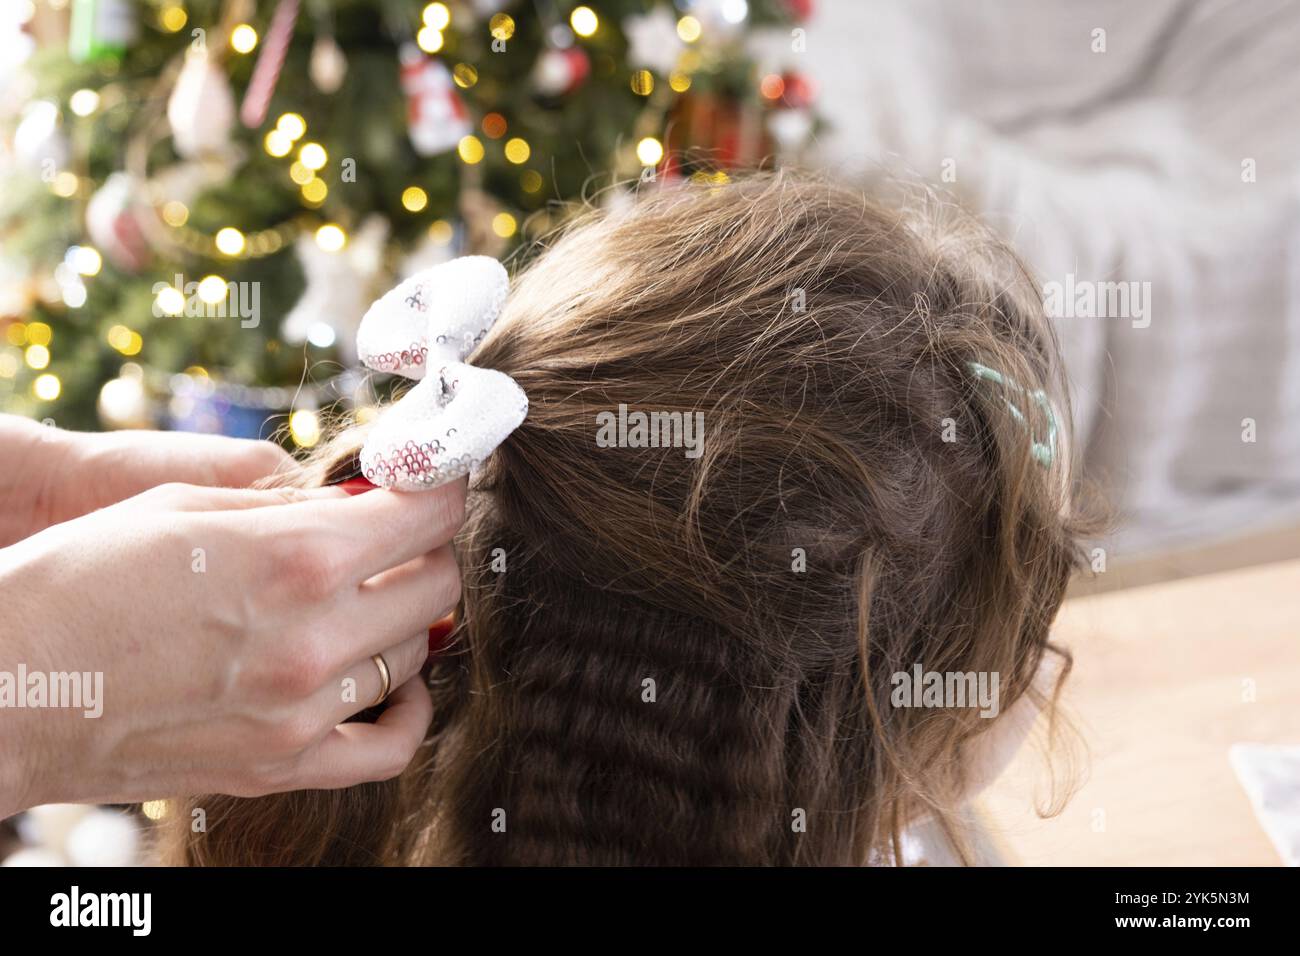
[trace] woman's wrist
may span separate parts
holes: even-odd
[[[75,451],[74,434],[18,416],[0,415],[0,456],[7,465],[0,472],[0,547],[7,546],[63,518],[59,513],[58,482],[71,466]]]
[[[18,683],[20,671],[38,666],[31,658],[29,637],[37,632],[32,607],[43,599],[36,591],[30,574],[25,573],[19,547],[0,548],[0,593],[6,594],[5,627],[0,636],[0,681],[8,684],[11,692],[0,696],[0,820],[45,801],[35,791],[34,767],[39,763],[36,753],[41,744],[33,722],[42,712],[18,706],[18,696],[26,694],[26,688]]]

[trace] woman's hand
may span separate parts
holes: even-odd
[[[47,527],[103,508],[163,483],[176,482],[207,486],[245,487],[264,477],[296,468],[291,456],[270,442],[235,439],[220,436],[144,431],[85,433],[64,431],[17,416],[0,416],[0,548]]]
[[[341,787],[394,776],[409,762],[429,725],[432,704],[418,675],[427,655],[428,627],[458,601],[459,579],[449,542],[463,519],[464,481],[426,493],[402,494],[379,490],[352,497],[337,489],[255,491],[168,485],[47,529],[0,552],[0,592],[6,599],[0,622],[0,675],[65,673],[102,674],[102,698],[91,707],[0,709],[0,817],[43,802],[130,802],[185,793],[216,792],[247,796],[292,789]],[[375,702],[382,682],[372,655],[383,653],[396,692],[375,724],[342,722]]]

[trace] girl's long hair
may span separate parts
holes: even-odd
[[[1080,525],[1068,457],[1068,405],[1056,347],[1035,283],[1003,243],[944,204],[922,195],[900,212],[847,189],[783,173],[715,185],[654,189],[626,209],[588,213],[549,246],[519,278],[501,319],[471,360],[513,376],[531,399],[528,419],[477,472],[457,549],[465,587],[451,643],[427,676],[436,714],[424,751],[400,779],[338,791],[298,792],[256,799],[202,796],[172,807],[165,857],[188,864],[850,864],[896,859],[901,831],[922,817],[937,821],[960,857],[969,858],[958,812],[979,770],[970,759],[992,724],[974,707],[909,708],[891,704],[892,674],[923,670],[998,675],[1002,713],[1027,694],[1052,713],[1069,657],[1049,644],[1049,629],[1079,556]],[[624,409],[685,415],[704,424],[698,458],[685,447],[603,447],[599,415]],[[1047,654],[1064,658],[1057,684],[1045,694],[1031,682]],[[355,452],[359,434],[347,431],[319,459],[324,467]],[[1034,390],[1051,397],[1058,426],[1054,455],[1042,455],[1050,424]],[[207,831],[192,833],[190,808],[206,809]],[[1002,385],[973,373],[972,362],[998,372]]]

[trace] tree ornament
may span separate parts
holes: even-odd
[[[97,63],[120,58],[137,36],[137,23],[135,11],[129,0],[74,0],[69,27],[69,55],[76,62],[88,62]]]
[[[533,72],[533,83],[538,92],[544,96],[551,97],[569,94],[582,84],[590,72],[590,61],[585,51],[579,47],[575,46],[565,49],[546,48],[538,57]]]
[[[145,266],[149,258],[149,249],[141,223],[141,217],[150,214],[142,201],[135,179],[125,172],[112,173],[91,198],[86,209],[86,230],[95,246],[99,248],[115,267],[125,272],[136,273]]]
[[[774,110],[768,116],[768,130],[783,150],[792,150],[806,143],[814,125],[814,120],[809,110],[790,108]]]
[[[730,39],[740,33],[748,17],[749,7],[747,0],[696,0],[690,5],[689,12],[701,22],[705,38]]]
[[[783,91],[781,100],[784,105],[797,109],[805,109],[811,106],[816,94],[815,85],[805,74],[797,71],[787,71],[782,76]]]
[[[814,11],[814,0],[785,0],[785,5],[787,10],[792,18],[797,21],[807,21],[812,15]]]
[[[47,181],[52,181],[55,175],[66,167],[69,159],[69,146],[67,138],[60,125],[60,110],[54,102],[47,100],[36,100],[26,105],[14,135],[14,153],[20,164]]]
[[[442,153],[453,148],[472,131],[467,111],[457,93],[450,72],[441,61],[424,56],[412,43],[402,47],[401,84],[407,98],[407,117],[410,139],[417,153],[426,156]]]
[[[295,242],[295,253],[304,276],[304,292],[281,324],[281,336],[285,341],[296,345],[307,341],[322,348],[337,344],[346,363],[355,363],[356,354],[350,354],[354,346],[356,329],[369,302],[369,295],[382,266],[383,251],[389,232],[389,223],[377,214],[367,218],[340,252],[327,252],[310,233],[302,236]]]
[[[648,69],[662,75],[668,74],[676,65],[684,45],[677,31],[676,19],[667,7],[657,3],[649,13],[629,15],[624,22],[624,30],[629,42],[628,61],[630,67]]]
[[[227,149],[235,117],[235,102],[229,81],[225,73],[204,48],[192,48],[187,51],[185,62],[167,103],[167,117],[171,127],[174,147],[179,155],[187,159],[223,152]]]
[[[299,0],[280,0],[262,46],[240,110],[240,119],[247,128],[257,128],[263,123],[280,75],[296,23],[299,7]]]
[[[311,53],[309,67],[309,74],[313,83],[323,94],[332,95],[340,89],[347,72],[347,58],[332,35],[323,35],[315,40]]]

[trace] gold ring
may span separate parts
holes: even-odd
[[[379,671],[381,680],[381,687],[377,698],[371,706],[373,707],[383,703],[389,694],[391,687],[391,674],[388,666],[382,654],[372,655],[372,659]]]

